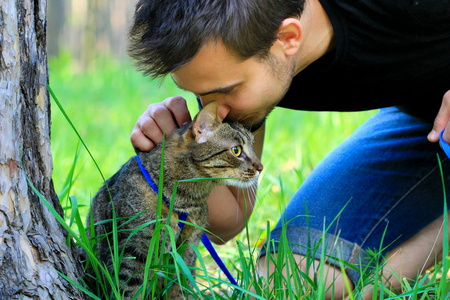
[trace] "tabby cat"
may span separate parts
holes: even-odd
[[[176,190],[170,224],[175,236],[179,233],[178,212],[188,213],[187,221],[205,229],[208,224],[208,208],[206,202],[208,196],[213,188],[219,185],[229,185],[244,188],[255,184],[259,175],[263,168],[253,149],[254,137],[239,123],[226,123],[218,117],[218,104],[212,101],[198,113],[192,122],[173,132],[165,141],[164,153],[163,194],[167,199],[171,199],[176,181],[195,178],[233,178],[187,182],[180,182]],[[99,236],[112,232],[112,222],[99,222],[103,220],[111,220],[113,216],[111,197],[119,228],[118,237],[119,254],[124,249],[124,258],[121,263],[119,275],[119,283],[126,299],[131,299],[143,283],[143,272],[149,247],[149,243],[154,233],[154,222],[141,230],[127,241],[131,231],[143,224],[157,218],[157,195],[146,180],[138,165],[136,157],[133,157],[114,175],[106,183],[109,188],[109,193],[104,185],[93,199],[87,222],[89,227],[92,218],[95,225],[95,235]],[[162,143],[149,152],[139,152],[138,155],[156,186],[159,180],[162,152]],[[112,248],[112,235],[107,238],[98,239],[97,249],[99,261],[112,270],[111,252]],[[177,248],[180,243],[198,245],[203,231],[196,227],[185,225],[177,239]],[[185,299],[178,284],[173,284],[167,296],[163,278],[159,278],[159,291],[155,291],[160,298]],[[182,254],[186,264],[191,267],[195,265],[196,255],[191,247],[187,246]],[[162,222],[168,218],[169,207],[162,202]],[[165,245],[159,245],[166,252],[172,251],[169,238]]]

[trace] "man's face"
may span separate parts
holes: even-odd
[[[282,98],[285,94],[292,80],[294,73],[293,66],[290,61],[281,59],[272,54],[268,61],[262,61],[253,57],[244,61],[240,61],[226,50],[221,42],[206,44],[190,62],[172,73],[173,80],[183,89],[191,92],[201,99],[203,106],[212,101],[217,101],[220,106],[227,106],[231,109],[226,119],[240,122],[248,126],[255,126],[260,125],[268,114]]]

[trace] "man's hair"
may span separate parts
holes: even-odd
[[[270,48],[277,38],[277,31],[283,20],[287,18],[300,16],[304,7],[304,0],[140,0],[136,5],[134,21],[129,33],[130,42],[129,49],[130,56],[135,60],[140,71],[154,78],[169,74],[189,62],[205,43],[221,41],[229,52],[244,60],[254,56],[262,59],[267,58]]]

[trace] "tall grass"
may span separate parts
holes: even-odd
[[[186,98],[192,115],[198,111],[194,97],[178,89],[171,81],[151,82],[143,78],[127,63],[119,63],[112,60],[97,61],[90,70],[76,71],[68,55],[63,55],[50,61],[50,85],[60,99],[61,108],[54,106],[52,112],[52,151],[54,158],[53,178],[65,212],[65,227],[77,242],[87,253],[87,257],[94,269],[95,289],[90,291],[80,286],[95,299],[99,293],[102,299],[117,299],[121,297],[117,271],[124,257],[117,249],[117,228],[110,235],[114,257],[114,272],[110,273],[98,261],[95,255],[95,247],[88,243],[85,222],[90,201],[105,179],[113,175],[134,152],[129,140],[131,130],[137,118],[150,103],[160,101],[169,96],[180,95]],[[305,257],[307,267],[316,270],[316,275],[311,278],[300,270],[285,239],[281,239],[278,254],[269,258],[280,271],[272,274],[268,281],[262,277],[255,276],[259,248],[269,237],[272,228],[292,195],[312,169],[323,157],[375,112],[350,113],[312,112],[299,112],[276,108],[268,119],[263,156],[264,171],[258,192],[258,201],[251,219],[247,222],[245,230],[224,247],[217,247],[223,260],[237,277],[246,299],[252,295],[260,299],[322,299],[325,293],[334,289],[333,285],[329,287],[324,284],[326,254],[324,250],[318,265],[313,258],[321,245],[311,246],[310,255]],[[193,247],[199,258],[195,278],[190,275],[190,271],[177,252],[149,251],[146,269],[147,286],[143,286],[142,293],[152,293],[158,276],[165,276],[168,286],[173,283],[173,278],[165,274],[178,274],[176,281],[194,298],[237,299],[239,295],[218,270],[205,252],[204,247]],[[424,276],[413,282],[403,281],[403,294],[397,295],[384,286],[384,280],[380,273],[383,265],[377,265],[375,272],[365,272],[355,291],[350,293],[350,298],[359,299],[363,290],[363,285],[372,284],[375,296],[384,299],[438,299],[448,298],[448,281],[440,280],[448,271],[448,256],[430,276]],[[175,237],[169,226],[159,222],[155,229],[173,242]],[[444,227],[447,246],[444,253],[448,253],[448,221],[446,217]],[[158,235],[148,243],[156,246]],[[347,266],[342,262],[344,274]],[[347,279],[347,291],[351,290]],[[150,224],[143,224],[139,230]],[[373,253],[374,259],[379,254]]]

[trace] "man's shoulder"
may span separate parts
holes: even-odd
[[[441,24],[447,27],[445,28],[450,28],[450,0],[433,0],[421,1],[417,0],[411,1],[407,1],[403,0],[403,2],[408,2],[407,8],[411,15],[418,21],[423,23],[424,25],[429,24],[431,25],[436,24]]]
[[[425,1],[415,0],[355,0],[351,1],[341,0],[319,0],[322,1],[331,3],[345,16],[354,15],[364,17],[372,16],[374,21],[377,19],[384,20],[387,18],[398,18],[397,21],[409,21],[422,23],[422,25],[426,25],[441,24],[450,28],[450,0],[429,0]]]

